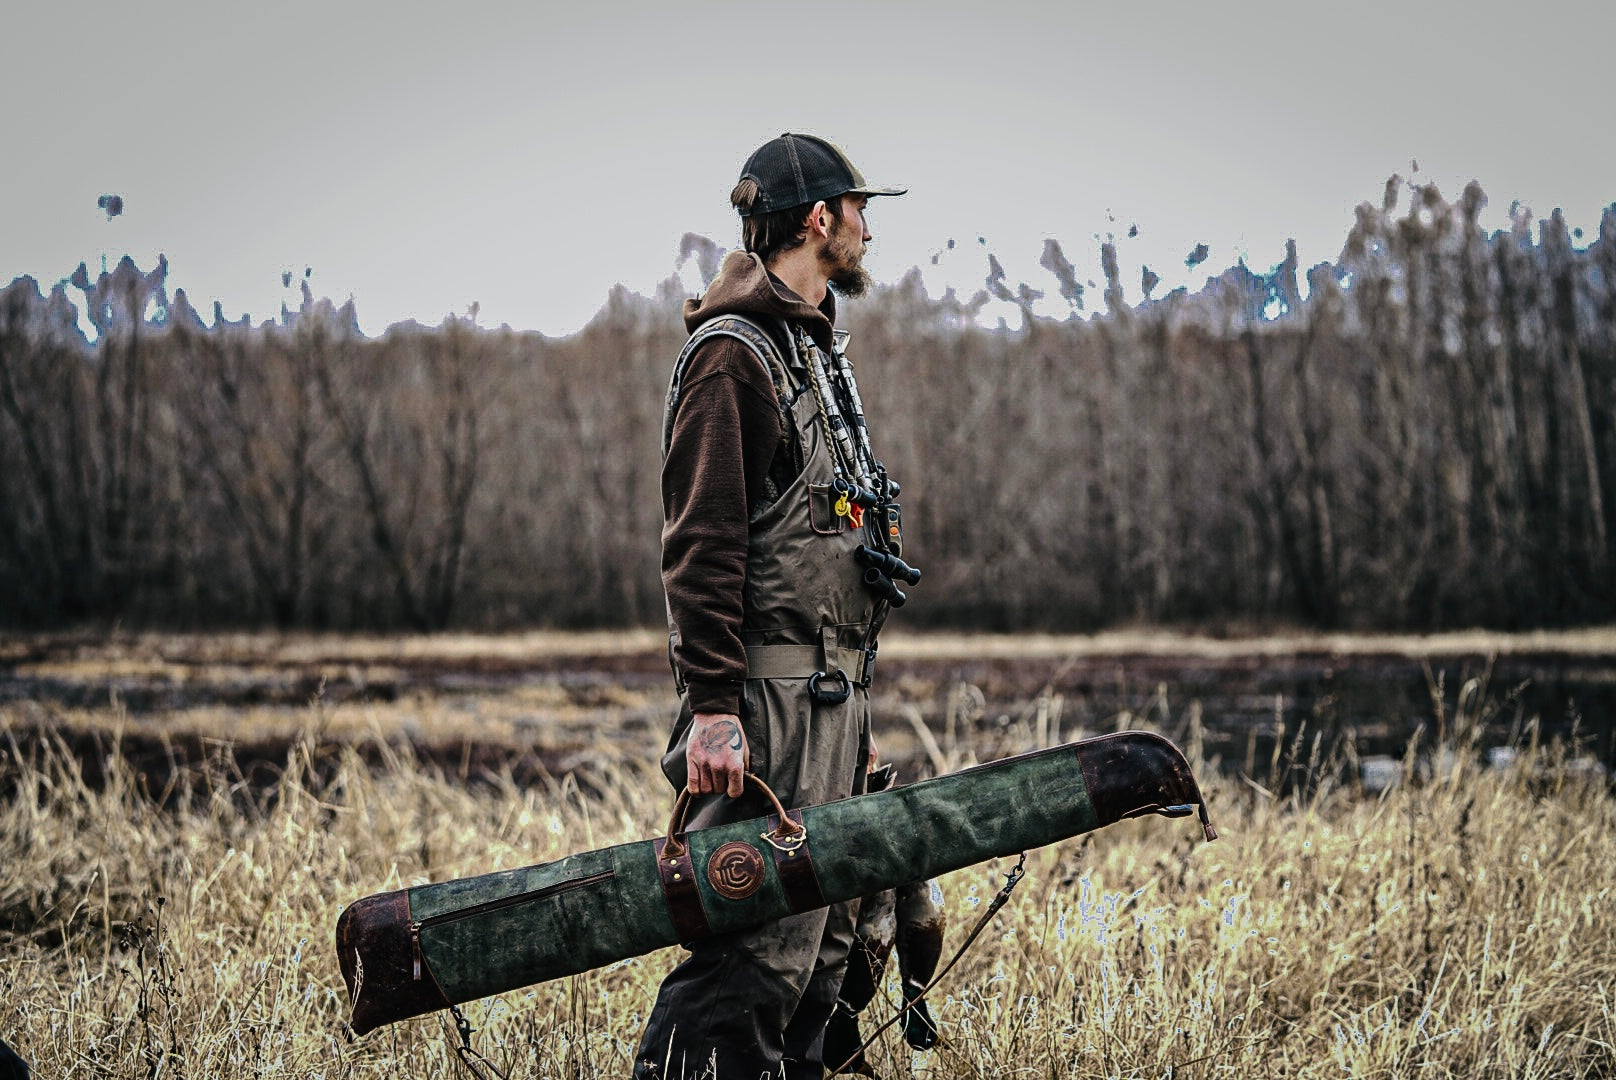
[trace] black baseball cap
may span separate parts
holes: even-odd
[[[755,216],[805,205],[849,193],[871,196],[904,194],[906,189],[870,185],[842,151],[832,143],[816,136],[798,133],[786,133],[766,143],[752,154],[743,165],[741,180],[752,179],[758,186],[758,195],[750,210],[741,212],[741,216]]]

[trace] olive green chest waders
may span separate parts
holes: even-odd
[[[683,371],[698,345],[716,333],[740,339],[769,370],[782,406],[783,438],[796,440],[803,467],[798,477],[750,519],[742,634],[749,666],[740,709],[753,772],[765,781],[788,809],[821,804],[861,793],[870,734],[867,685],[878,601],[866,585],[855,553],[867,537],[848,512],[837,513],[839,464],[829,443],[821,393],[816,393],[807,368],[785,362],[769,335],[750,321],[724,316],[698,329],[681,355],[670,384],[667,431],[670,435]],[[636,1059],[636,1076],[698,1075],[715,1055],[720,1076],[752,1077],[785,1064],[786,1074],[819,1077],[822,1033],[836,1001],[851,942],[857,902],[850,900],[793,915],[762,927],[700,939],[662,984]],[[751,789],[738,800],[722,794],[701,797],[692,808],[691,827],[705,828],[762,816],[769,807]],[[682,789],[687,781],[685,750],[693,716],[687,695],[682,693],[680,713],[662,766],[671,784]]]

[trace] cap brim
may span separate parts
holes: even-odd
[[[907,189],[865,185],[848,190],[850,194],[858,194],[868,196],[896,196],[906,194]]]

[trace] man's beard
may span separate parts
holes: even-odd
[[[859,263],[836,274],[829,279],[829,284],[841,297],[854,298],[864,295],[873,285],[873,280],[869,272]]]
[[[873,280],[862,264],[862,243],[854,237],[850,228],[844,226],[838,218],[827,245],[820,253],[820,259],[829,272],[828,282],[841,297],[854,298],[864,295],[873,285]]]

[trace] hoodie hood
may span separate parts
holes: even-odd
[[[705,322],[722,315],[740,315],[763,321],[765,326],[780,318],[800,323],[822,350],[828,353],[832,348],[832,331],[836,312],[834,295],[828,288],[823,302],[818,308],[808,303],[768,273],[761,260],[752,253],[733,251],[725,257],[716,276],[702,296],[684,301],[684,316],[687,332],[692,332]]]

